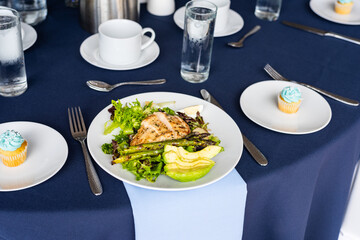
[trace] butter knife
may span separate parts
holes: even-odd
[[[291,22],[286,21],[282,21],[282,23],[288,26],[303,30],[308,32],[316,34],[321,36],[325,36],[337,38],[343,40],[360,45],[360,39],[343,35],[329,31],[327,31],[319,29],[312,27],[306,26],[299,24]]]
[[[245,147],[249,152],[256,162],[262,166],[267,166],[268,162],[268,161],[266,158],[254,144],[243,134],[242,135],[243,139],[243,143]],[[218,102],[207,90],[203,89],[200,92],[204,100],[205,100],[215,105],[221,109],[224,110],[220,104]]]

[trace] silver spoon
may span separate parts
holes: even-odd
[[[262,28],[258,25],[256,26],[246,34],[245,34],[243,38],[242,38],[237,42],[229,42],[228,45],[232,47],[238,48],[243,47],[243,43],[246,38],[260,30]]]
[[[127,85],[153,85],[164,84],[166,81],[166,79],[156,79],[158,80],[139,81],[127,82],[123,82],[116,84],[112,85],[102,81],[92,80],[87,81],[86,84],[91,88],[95,90],[104,92],[108,92],[120,86]]]

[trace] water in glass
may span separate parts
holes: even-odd
[[[22,47],[20,23],[19,22],[19,18],[15,16],[0,16],[0,95],[5,96],[17,96],[21,94],[26,91],[27,87],[27,78],[26,76],[24,59]],[[4,8],[0,8],[0,15],[2,10]]]
[[[213,41],[216,12],[216,6],[215,10],[203,7],[194,7],[186,10],[184,29],[183,46],[182,50],[181,73],[182,78],[189,82],[196,83],[204,82],[208,78],[209,74]]]
[[[20,14],[22,21],[26,23],[31,25],[35,25],[41,22],[46,19],[47,13],[47,5],[46,0],[11,0],[11,7],[18,11]]]
[[[259,19],[263,19],[271,21],[276,21],[278,18],[280,14],[280,12],[282,0],[257,0],[256,6],[255,9],[255,16],[259,18]]]

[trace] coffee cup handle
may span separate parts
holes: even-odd
[[[146,41],[146,42],[142,44],[141,49],[142,50],[146,48],[152,44],[150,43],[153,43],[155,39],[155,33],[153,29],[149,28],[145,28],[142,30],[142,34],[143,36],[146,32],[150,32],[151,34],[151,35],[150,39]]]

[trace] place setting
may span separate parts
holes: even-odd
[[[344,104],[356,107],[359,106],[359,102],[327,91],[308,84],[287,79],[281,75],[273,68],[268,64],[263,68],[274,80],[261,81],[251,85],[244,90],[240,98],[240,106],[245,115],[251,120],[257,124],[265,128],[282,133],[291,134],[307,134],[319,131],[326,127],[329,123],[332,117],[331,107],[328,103],[320,94],[324,95]],[[286,102],[283,98],[287,98]]]
[[[348,0],[344,1],[332,0],[311,0],[309,3],[310,7],[314,13],[323,18],[330,21],[341,24],[348,25],[360,25],[360,6],[357,1]]]
[[[43,124],[32,122],[19,121],[17,122],[9,122],[0,124],[0,153],[2,161],[0,164],[0,192],[4,192],[21,190],[35,186],[44,182],[56,174],[63,166],[67,160],[68,152],[68,147],[65,139],[59,132],[50,127]],[[20,144],[24,149],[21,158],[19,155]],[[9,156],[9,161],[3,156]],[[24,148],[22,145],[26,144]],[[16,150],[12,149],[18,147]]]

